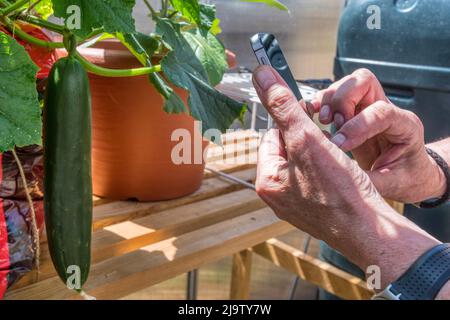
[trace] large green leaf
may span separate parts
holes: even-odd
[[[152,36],[141,33],[123,33],[119,32],[115,34],[116,38],[122,42],[138,59],[143,65],[148,65],[152,57],[155,53],[159,46],[159,41]]]
[[[144,66],[151,66],[151,58],[158,47],[159,43],[154,37],[140,33],[132,34],[128,34],[116,33],[116,37],[129,49]],[[162,95],[165,100],[164,106],[164,110],[169,113],[182,113],[187,112],[186,106],[185,106],[183,101],[165,81],[158,73],[151,73],[149,76],[149,80],[154,86],[157,91]]]
[[[178,11],[187,19],[195,23],[199,24],[201,23],[200,12],[200,6],[198,2],[198,0],[170,0],[171,3],[174,10]]]
[[[183,113],[187,113],[188,111],[183,101],[180,97],[164,80],[161,76],[155,74],[148,77],[150,81],[164,98],[165,100],[164,107],[164,111],[168,113],[176,114]]]
[[[184,37],[190,45],[192,49],[195,53],[198,59],[202,64],[206,71],[208,76],[209,82],[214,86],[220,83],[224,74],[228,68],[224,47],[217,38],[210,33],[203,37],[198,29],[194,29],[187,32],[183,32]]]
[[[179,25],[167,19],[160,19],[156,18],[157,26],[156,32],[162,36],[165,42],[167,42],[173,50],[166,55],[162,61],[162,68],[164,73],[171,82],[177,86],[185,89],[190,92],[189,103],[190,111],[194,118],[202,121],[202,126],[203,132],[209,129],[217,129],[223,132],[230,126],[235,119],[241,116],[244,106],[240,103],[222,94],[213,88],[208,80],[208,74],[192,48],[181,32]]]
[[[199,15],[200,13],[200,19],[199,28],[203,31],[210,31],[216,21],[216,9],[215,5],[211,5],[202,3],[200,5],[200,10]]]
[[[284,11],[289,11],[289,9],[283,4],[279,1],[275,0],[239,0],[243,2],[248,2],[261,3],[265,4],[271,7],[274,7]]]
[[[118,32],[129,33],[135,33],[135,24],[132,15],[132,11],[135,4],[135,0],[53,0],[54,15],[66,20],[72,16],[72,12],[67,10],[70,6],[77,5],[81,10],[81,20],[80,29],[74,29],[73,32],[82,39],[86,38],[92,31],[103,28],[105,32],[112,33]]]
[[[200,30],[202,35],[206,36],[213,26],[219,22],[216,18],[216,9],[215,5],[212,5],[203,3],[199,3],[198,0],[171,0],[172,7],[177,11],[179,11],[185,19],[192,23],[197,25]],[[214,30],[218,30],[217,28]]]
[[[0,153],[13,149],[15,145],[20,146],[25,146],[35,144],[41,144],[41,114],[36,87],[36,75],[38,68],[32,61],[24,48],[17,43],[14,39],[0,31]]]

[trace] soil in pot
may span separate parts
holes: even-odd
[[[108,78],[90,74],[93,114],[93,189],[95,195],[113,199],[136,199],[140,201],[152,201],[172,199],[193,193],[200,187],[203,177],[204,165],[202,157],[200,163],[195,157],[195,146],[203,153],[207,145],[194,123],[194,119],[186,114],[176,115],[163,112],[163,99],[149,82],[147,76],[124,78]],[[106,42],[99,48],[82,49],[81,53],[88,59],[98,65],[110,68],[127,68],[140,66],[136,59],[118,43]],[[189,134],[191,150],[191,164],[175,164],[172,158],[172,152],[181,140],[172,141],[172,135],[176,129]],[[189,94],[182,90],[175,90],[186,101]]]

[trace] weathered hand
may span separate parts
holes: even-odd
[[[424,142],[424,129],[420,120],[414,113],[398,108],[389,101],[385,95],[381,85],[374,75],[366,69],[361,69],[335,83],[329,88],[318,93],[312,104],[317,113],[320,109],[319,116],[321,123],[327,124],[334,120],[335,125],[339,130],[331,140],[344,151],[351,151],[362,168],[366,170],[372,181],[383,196],[390,199],[409,203],[413,203],[440,196],[445,192],[445,177],[435,162],[426,152]]]
[[[298,102],[278,73],[269,67],[263,66],[254,73],[254,84],[260,98],[278,126],[279,130],[272,130],[267,133],[262,142],[259,153],[257,181],[257,193],[275,212],[281,218],[320,239],[334,243],[353,236],[351,230],[356,224],[360,230],[364,223],[355,223],[366,211],[367,206],[375,206],[383,202],[366,173],[338,147],[329,141],[303,110],[303,104]]]
[[[259,151],[258,168],[256,186],[258,195],[271,207],[280,218],[289,222],[298,228],[326,242],[364,270],[369,266],[376,265],[380,267],[382,276],[381,281],[383,287],[395,280],[421,255],[439,242],[404,217],[396,213],[381,197],[367,174],[339,148],[329,140],[313,122],[305,112],[306,105],[302,102],[298,102],[276,71],[264,65],[256,70],[254,76],[254,84],[260,98],[280,129],[269,131],[264,138]]]

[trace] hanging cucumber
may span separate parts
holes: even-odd
[[[69,57],[61,59],[55,63],[49,76],[46,97],[44,107],[44,150],[45,194],[44,198],[46,227],[49,249],[54,266],[59,276],[69,288],[79,291],[87,279],[90,267],[92,219],[91,140],[91,104],[89,84],[86,72],[80,63],[69,54]]]

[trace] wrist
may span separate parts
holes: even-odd
[[[348,238],[336,248],[362,269],[366,271],[369,266],[378,266],[381,272],[381,290],[399,278],[420,256],[433,247],[441,243],[435,239],[410,221],[397,213],[384,201],[380,200],[367,204],[363,207],[360,207],[360,213],[357,218],[353,220],[350,229],[351,238]]]
[[[428,250],[415,261],[400,277],[390,284],[380,293],[372,298],[376,300],[433,300],[450,299],[450,244],[446,243],[441,243]]]
[[[434,198],[440,198],[444,195],[447,190],[447,180],[445,175],[442,169],[430,155],[426,155],[428,156],[428,161],[429,161],[432,174],[430,176],[432,183],[430,190],[431,192],[430,196],[426,199],[422,200],[426,200]]]

